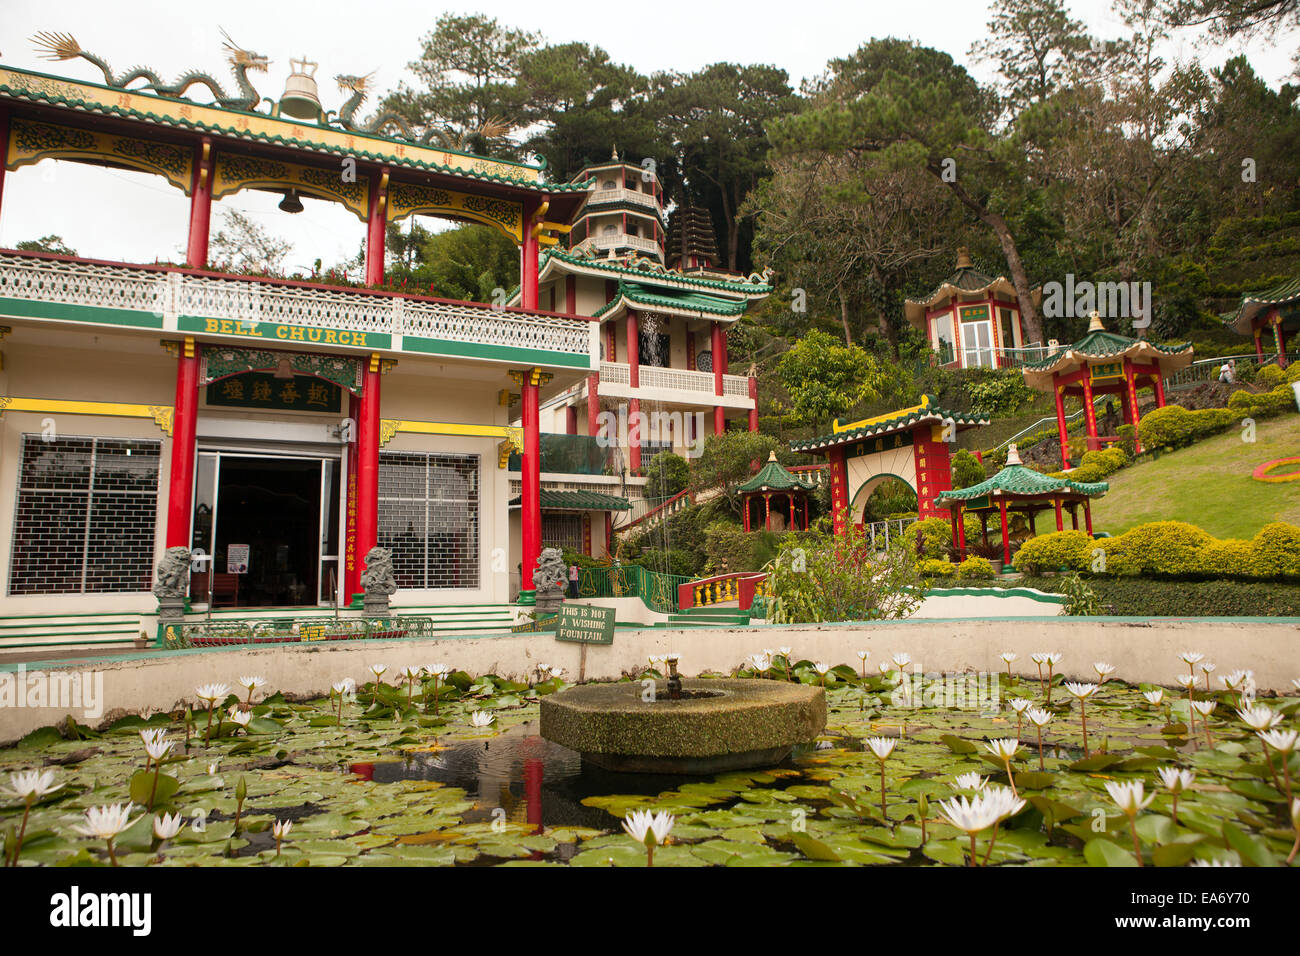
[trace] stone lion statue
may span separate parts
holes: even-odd
[[[568,574],[561,550],[553,547],[542,549],[534,573],[534,586],[539,591],[563,591]]]
[[[168,547],[157,565],[153,592],[158,599],[169,598],[185,598],[188,591],[188,579],[191,557],[191,549],[183,546]]]
[[[391,595],[397,590],[391,549],[380,547],[372,547],[364,558],[365,568],[360,577],[360,583],[364,593]]]

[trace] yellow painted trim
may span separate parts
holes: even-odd
[[[245,189],[284,190],[293,189],[302,194],[337,203],[345,207],[363,222],[367,220],[368,206],[369,176],[360,173],[353,182],[344,182],[337,171],[277,160],[267,160],[221,152],[216,157],[211,198],[218,199]]]
[[[55,414],[90,415],[116,417],[145,418],[153,420],[166,435],[172,435],[173,406],[166,406],[84,401],[76,401],[11,397],[0,397],[0,412],[9,411]]]
[[[512,433],[520,430],[506,426],[397,420],[396,431],[404,433],[465,436],[504,439],[512,437]]]
[[[158,175],[187,195],[191,192],[193,153],[189,148],[170,143],[87,130],[44,121],[15,118],[12,123],[7,154],[4,158],[6,168],[13,170],[50,158],[122,166]],[[39,141],[41,131],[48,133],[46,142],[40,145],[23,146],[19,143]],[[179,169],[168,169],[169,165],[179,164]]]
[[[926,409],[929,405],[929,396],[923,396],[921,403],[911,407],[894,411],[871,418],[847,424],[841,425],[837,418],[833,424],[833,433],[837,434],[882,422]]]

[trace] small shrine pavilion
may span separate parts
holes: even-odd
[[[960,553],[966,549],[964,515],[968,512],[980,516],[982,543],[988,547],[988,517],[995,512],[1000,516],[1004,565],[1011,562],[1008,515],[1012,511],[1023,513],[1028,521],[1031,534],[1036,534],[1035,517],[1040,510],[1055,509],[1056,531],[1064,530],[1064,511],[1069,510],[1072,530],[1079,530],[1078,509],[1082,506],[1087,534],[1092,535],[1090,499],[1104,494],[1109,488],[1106,482],[1086,483],[1051,477],[1024,466],[1013,443],[1009,448],[1006,466],[991,478],[970,487],[942,492],[936,497],[935,506],[949,508],[952,525],[952,544]]]
[[[772,498],[777,497],[777,517],[783,520],[785,526],[776,530],[807,530],[809,526],[809,496],[815,485],[797,477],[780,464],[773,451],[763,467],[748,481],[738,486],[742,501],[744,531],[748,532],[753,530],[752,505],[761,502],[762,509],[762,525],[764,530],[772,530],[773,506]],[[783,502],[785,506],[783,514],[780,506]],[[798,517],[802,509],[802,523]]]
[[[1300,276],[1295,276],[1265,290],[1244,295],[1237,309],[1222,316],[1225,323],[1241,335],[1252,335],[1257,358],[1262,362],[1264,358],[1262,338],[1265,329],[1271,329],[1279,367],[1287,368],[1286,349],[1287,337],[1300,335]]]
[[[1068,396],[1080,398],[1084,412],[1088,451],[1095,450],[1118,439],[1115,435],[1099,436],[1095,403],[1097,396],[1111,394],[1121,396],[1124,424],[1137,425],[1138,419],[1137,389],[1148,387],[1153,389],[1157,408],[1166,405],[1163,379],[1192,363],[1193,347],[1190,343],[1161,345],[1107,331],[1097,311],[1093,311],[1086,335],[1074,343],[1064,346],[1046,358],[1023,366],[1021,370],[1027,384],[1038,391],[1050,391],[1054,394],[1063,469],[1071,467],[1064,400]]]

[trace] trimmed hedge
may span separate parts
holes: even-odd
[[[995,577],[994,569],[989,561],[981,557],[972,555],[963,560],[957,567],[956,574],[957,578],[964,581],[968,580],[987,579]]]
[[[1216,539],[1198,527],[1185,522],[1167,521],[1138,525],[1116,538],[1089,539],[1083,531],[1064,531],[1040,535],[1023,543],[1012,562],[1017,570],[1030,575],[1065,569],[1109,577],[1140,576],[1189,580],[1215,578],[1238,580],[1300,580],[1300,527],[1280,522],[1264,525],[1251,541]]]
[[[942,559],[946,557],[951,546],[952,536],[951,523],[941,518],[933,517],[916,522],[908,526],[903,535],[915,546],[918,534],[921,538],[920,557],[928,559]]]
[[[1173,448],[1182,446],[1227,429],[1237,423],[1247,412],[1241,411],[1232,404],[1241,396],[1248,398],[1261,398],[1265,396],[1253,396],[1245,390],[1239,390],[1230,397],[1228,409],[1215,408],[1190,411],[1178,405],[1168,405],[1152,410],[1140,420],[1137,431],[1144,448]]]
[[[1300,585],[1273,582],[1205,581],[1197,582],[1158,580],[1131,577],[1114,579],[1093,577],[1088,583],[1108,613],[1120,616],[1263,617],[1300,617]],[[1054,593],[1062,593],[1065,585],[1061,578],[1024,578],[1016,584]]]
[[[1078,482],[1099,482],[1128,464],[1129,457],[1122,448],[1113,447],[1109,449],[1088,451],[1084,453],[1078,467],[1068,473],[1062,472],[1053,473],[1051,477],[1066,478]]]
[[[921,577],[925,578],[953,576],[958,567],[946,559],[932,559],[928,558],[917,561],[917,568]]]

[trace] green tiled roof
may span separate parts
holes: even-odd
[[[790,448],[795,451],[815,452],[824,448],[847,444],[925,423],[946,424],[950,422],[960,428],[988,425],[990,420],[982,416],[948,411],[934,404],[930,396],[924,395],[919,405],[888,416],[870,420],[857,427],[810,439],[791,442]]]
[[[595,510],[610,511],[629,510],[633,505],[625,498],[592,491],[563,491],[542,489],[540,493],[540,508],[545,509],[568,510]],[[512,506],[520,505],[522,496],[517,496],[508,503]]]
[[[550,249],[541,256],[542,267],[550,257],[572,265],[583,266],[637,278],[645,283],[660,280],[711,289],[750,294],[767,294],[773,290],[769,283],[754,281],[709,279],[681,274],[665,269],[642,268],[575,255],[556,249]]]
[[[1054,493],[1064,491],[1090,496],[1104,494],[1108,489],[1108,482],[1075,482],[1062,478],[1054,478],[1024,466],[1013,464],[1003,468],[995,475],[978,484],[966,488],[942,492],[936,498],[936,503],[980,498],[997,492],[1011,496],[1028,496]]]
[[[755,476],[746,482],[738,486],[737,490],[741,492],[755,492],[767,490],[784,491],[794,490],[811,491],[814,483],[803,481],[784,468],[776,459],[774,453]]]
[[[1089,358],[1118,358],[1136,349],[1149,348],[1167,355],[1179,355],[1192,350],[1192,344],[1188,342],[1171,345],[1161,345],[1149,341],[1129,337],[1103,330],[1089,332],[1077,342],[1063,347],[1057,352],[1037,362],[1027,362],[1021,367],[1028,370],[1043,371],[1053,368],[1069,351]]]
[[[1224,323],[1233,327],[1235,331],[1244,334],[1250,333],[1252,320],[1260,313],[1279,306],[1300,306],[1300,276],[1295,276],[1264,290],[1243,295],[1237,310],[1222,316]]]
[[[704,293],[667,289],[652,289],[643,284],[619,279],[616,294],[612,300],[592,315],[598,317],[614,309],[622,298],[643,306],[678,309],[686,311],[724,316],[737,316],[744,313],[748,304],[747,300],[728,299]]]

